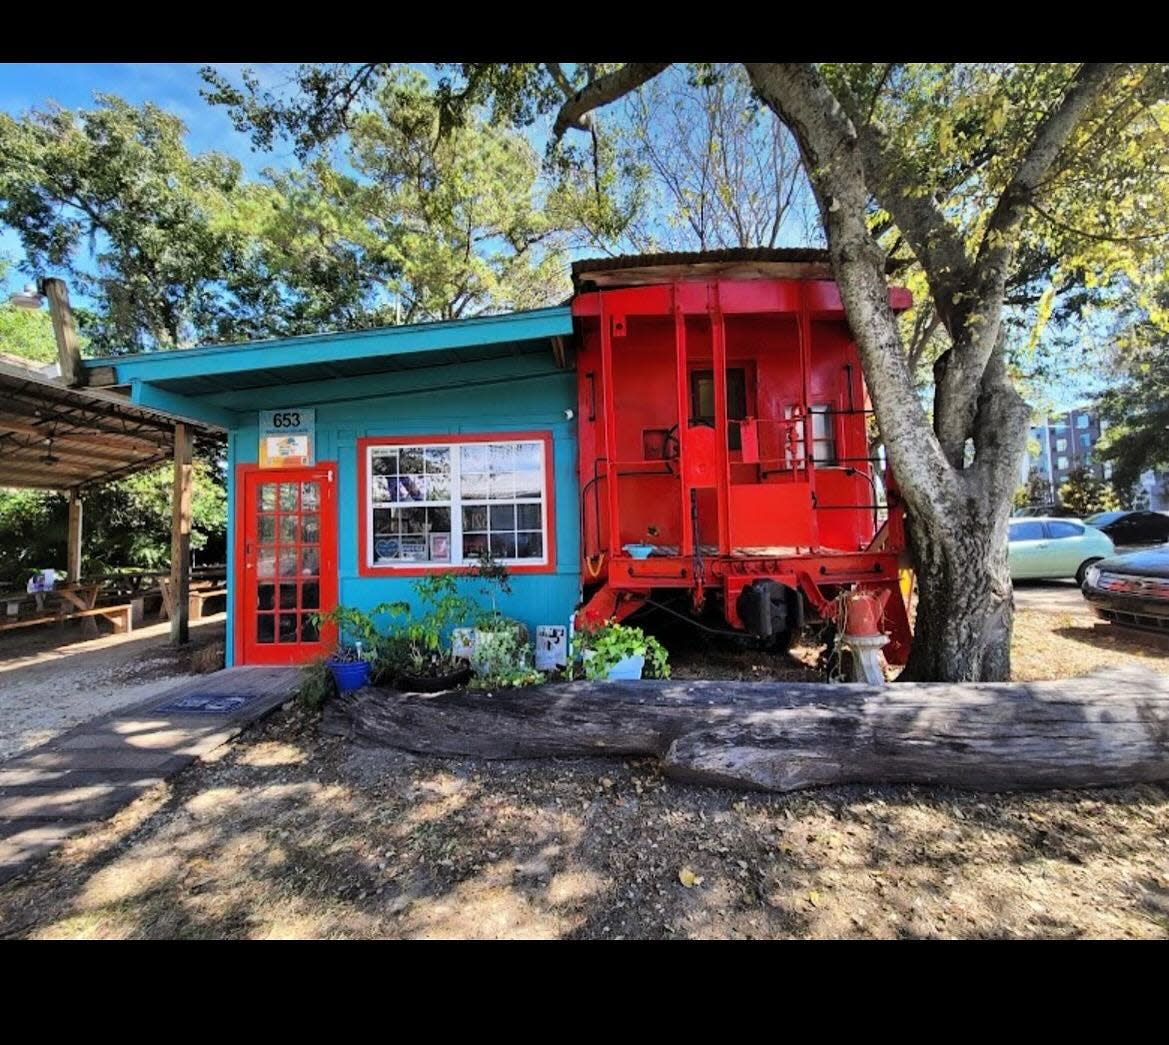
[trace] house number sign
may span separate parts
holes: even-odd
[[[290,408],[280,410],[259,412],[259,464],[261,468],[283,468],[308,466],[315,464],[315,408]]]

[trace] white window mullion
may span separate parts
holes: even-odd
[[[463,565],[461,473],[461,443],[451,444],[451,566]]]

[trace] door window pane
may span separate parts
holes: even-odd
[[[301,629],[300,642],[319,642],[319,630],[316,624],[313,620],[313,615],[305,613],[301,617]]]
[[[305,580],[301,586],[301,607],[307,610],[315,610],[320,608],[319,587],[319,582],[314,580]]]
[[[275,510],[276,506],[277,492],[277,484],[271,483],[263,483],[259,485],[259,506],[262,511],[270,511]]]
[[[271,614],[259,614],[256,619],[256,639],[258,643],[266,644],[275,642],[275,617]]]
[[[298,489],[296,483],[281,483],[279,489],[279,506],[282,511],[295,511],[297,507],[297,495]]]
[[[258,519],[257,533],[259,541],[269,543],[275,541],[276,527],[276,517],[271,515],[261,515]]]

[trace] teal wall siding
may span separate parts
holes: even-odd
[[[528,624],[565,623],[579,600],[579,493],[577,471],[576,421],[565,416],[575,405],[574,373],[554,368],[547,353],[465,366],[443,365],[416,371],[251,389],[207,398],[248,417],[261,410],[297,406],[316,409],[316,459],[337,462],[339,601],[366,609],[386,600],[414,601],[410,577],[359,576],[358,439],[362,437],[529,431],[551,432],[555,505],[548,529],[555,542],[556,562],[552,573],[522,574],[511,577],[512,596],[503,598],[500,609]],[[231,431],[229,438],[229,570],[233,571],[236,528],[235,466],[256,461],[258,454],[258,421]],[[236,608],[233,584],[228,606],[229,636],[233,636]],[[474,595],[474,583],[468,580],[465,590]],[[232,642],[229,638],[228,657],[232,661]]]

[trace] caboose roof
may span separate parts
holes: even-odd
[[[628,287],[717,278],[728,280],[774,279],[833,279],[829,256],[827,250],[806,247],[802,248],[739,248],[693,252],[643,254],[581,260],[572,264],[572,279],[576,292],[609,288]]]

